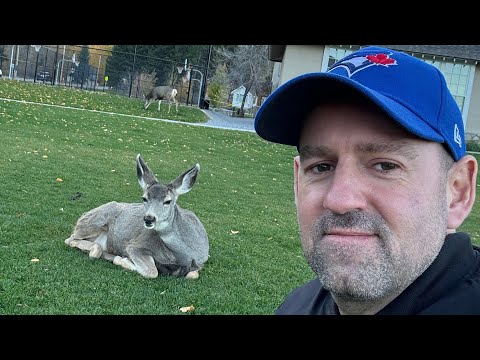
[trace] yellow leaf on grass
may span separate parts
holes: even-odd
[[[63,182],[64,180],[60,178],[56,178],[56,181],[59,182]]]
[[[31,258],[31,262],[37,262],[41,261],[37,258],[33,258],[32,260]]]
[[[189,312],[191,312],[195,310],[194,306],[192,305],[190,306],[182,307],[181,306],[180,311],[184,313]]]
[[[238,231],[231,230],[231,231],[232,234],[236,234],[240,232]]]

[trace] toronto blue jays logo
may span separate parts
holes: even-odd
[[[389,56],[392,54],[379,53],[377,54],[372,54],[364,56],[352,55],[348,56],[332,65],[332,67],[326,71],[329,72],[335,70],[333,69],[343,68],[346,70],[348,77],[352,76],[356,73],[372,66],[381,66],[388,67],[392,65],[397,65],[397,61]]]

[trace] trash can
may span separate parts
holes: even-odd
[[[204,99],[203,104],[203,109],[209,110],[209,108],[210,100],[208,99]]]

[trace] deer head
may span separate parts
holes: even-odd
[[[180,175],[175,179],[169,183],[165,184],[160,183],[153,173],[144,161],[139,153],[136,158],[137,168],[137,177],[140,185],[144,191],[142,197],[145,208],[144,221],[145,227],[149,229],[162,230],[172,225],[174,218],[176,203],[178,196],[186,193],[191,190],[196,181],[200,166],[198,163]]]

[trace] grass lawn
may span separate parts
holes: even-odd
[[[207,121],[202,110],[180,106],[178,114],[166,114],[166,105],[158,115],[156,103],[144,110],[142,101],[99,92],[91,92],[4,80],[0,80],[0,97],[22,101],[0,101],[0,167],[2,171],[2,189],[0,199],[0,314],[129,314],[172,314],[176,315],[207,314],[271,314],[291,289],[314,277],[304,258],[298,238],[292,183],[294,148],[265,142],[253,133],[196,126],[189,123]],[[179,197],[178,204],[195,212],[205,225],[210,241],[210,258],[197,280],[161,276],[151,280],[100,259],[90,260],[87,254],[64,244],[78,218],[84,212],[108,201],[141,202],[142,191],[136,179],[135,157],[139,152],[161,181],[168,182],[198,162],[201,166],[197,182],[190,192]],[[480,243],[480,207],[478,199],[473,212],[460,229],[470,232],[476,244]],[[121,114],[178,119],[184,123],[146,120]],[[182,313],[179,308],[192,305],[194,312]],[[46,106],[34,102],[68,107]]]

